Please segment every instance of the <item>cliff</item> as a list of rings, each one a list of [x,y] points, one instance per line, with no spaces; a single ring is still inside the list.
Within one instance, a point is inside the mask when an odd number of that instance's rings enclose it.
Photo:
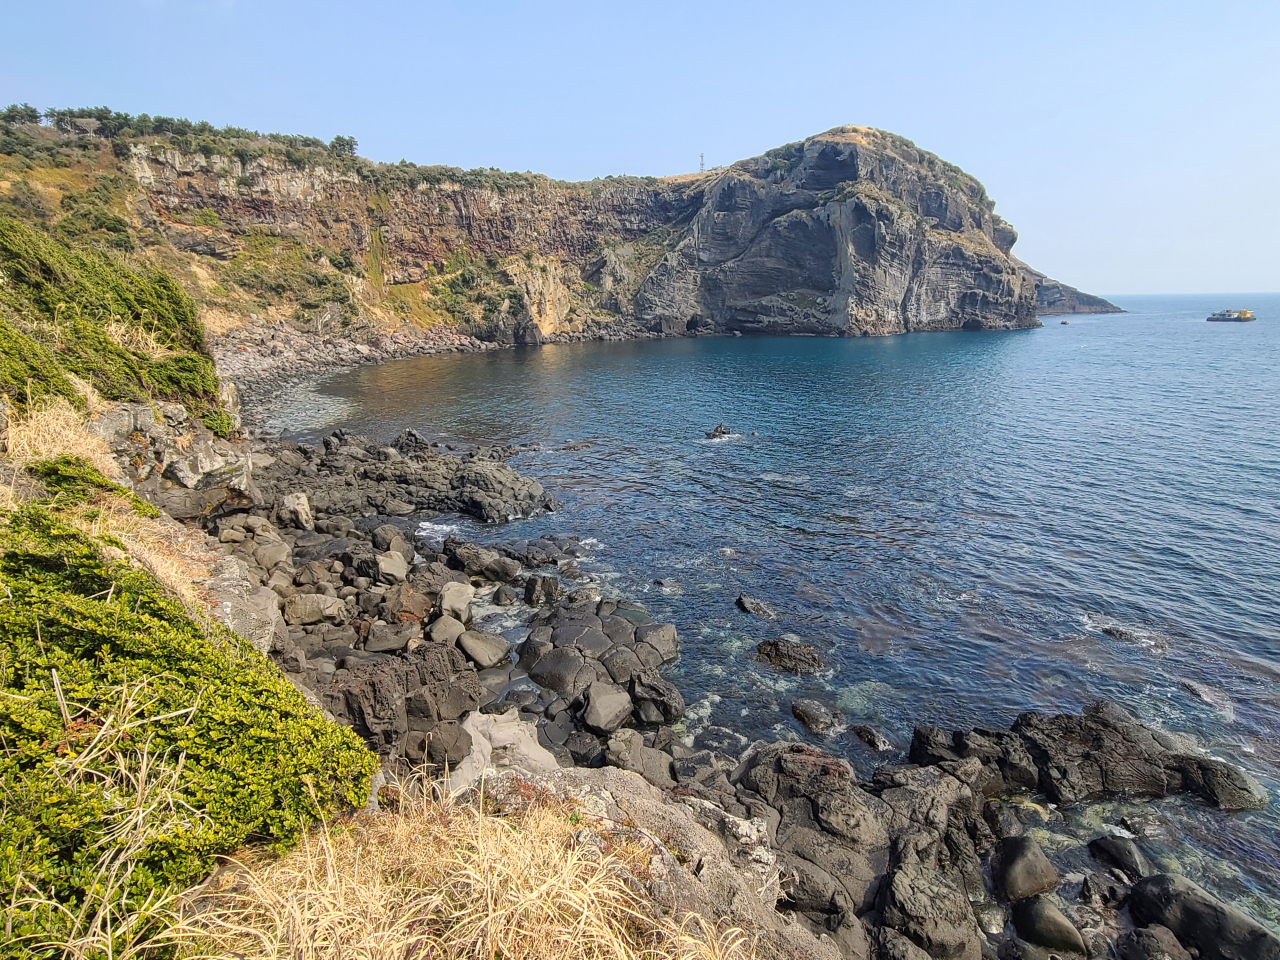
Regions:
[[[1050,280],[1010,254],[1017,236],[974,177],[895,134],[847,125],[708,173],[666,178],[620,177],[572,184],[533,174],[372,163],[316,140],[193,124],[177,133],[173,121],[105,113],[56,127],[11,123],[4,131],[15,174],[0,183],[0,204],[56,230],[76,228],[90,241],[130,248],[176,274],[196,300],[218,355],[222,335],[240,328],[280,329],[362,343],[397,328],[411,339],[426,330],[498,343],[714,333],[881,335],[910,331],[1019,328],[1039,325],[1035,315],[1095,300]]]
[[[1072,314],[1100,314],[1125,313],[1125,310],[1102,298],[1082,292],[1077,289],[1039,274],[1039,285],[1037,295],[1037,316],[1048,316]]]
[[[425,325],[449,321],[483,339],[514,343],[642,330],[666,335],[716,332],[881,335],[915,330],[1002,329],[1035,326],[1037,275],[1009,255],[1017,233],[998,216],[979,181],[900,137],[864,127],[842,127],[718,171],[675,178],[624,178],[568,184],[537,176],[410,167],[403,177],[294,165],[279,157],[201,156],[141,143],[131,145],[126,167],[143,190],[138,215],[179,249],[232,264],[244,258],[256,232],[287,239],[364,264],[364,276],[348,278],[354,297]]]

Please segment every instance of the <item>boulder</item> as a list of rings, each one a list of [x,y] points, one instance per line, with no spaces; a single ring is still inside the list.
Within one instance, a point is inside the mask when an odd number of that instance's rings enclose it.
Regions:
[[[1088,953],[1084,940],[1076,928],[1054,904],[1044,897],[1036,896],[1014,903],[1012,909],[1013,922],[1019,937],[1027,942],[1048,948],[1084,956]]]
[[[562,594],[561,583],[557,577],[548,575],[531,575],[526,582],[524,598],[527,605],[536,607],[548,605],[557,602]]]
[[[514,588],[505,583],[494,592],[493,599],[494,604],[501,607],[505,607],[513,605],[519,598],[519,594]]]
[[[550,774],[560,767],[553,755],[539,743],[535,724],[521,720],[516,710],[499,714],[473,713],[462,722],[462,729],[470,736],[471,753],[450,771],[447,787],[455,793],[476,782],[487,769],[505,767],[515,768],[528,774]]]
[[[452,645],[466,632],[466,626],[452,616],[444,615],[432,623],[428,631],[430,638],[437,643]]]
[[[468,584],[450,582],[443,585],[440,592],[440,608],[443,614],[450,616],[463,623],[469,623],[471,619],[471,605],[475,595],[475,589]]]
[[[279,564],[290,563],[292,550],[289,545],[282,541],[277,540],[260,544],[253,552],[254,562],[264,570],[268,571]]]
[[[1102,702],[1091,705],[1082,716],[1064,715],[1046,717],[1034,712],[1020,715],[1011,730],[1021,738],[1040,773],[1039,785],[1054,803],[1086,802],[1120,794],[1158,797],[1180,792],[1194,792],[1222,810],[1259,809],[1269,801],[1266,791],[1245,772],[1219,760],[1187,752],[1182,741],[1143,725],[1118,704]]]
[[[738,609],[751,615],[771,619],[776,618],[776,613],[764,602],[741,593],[735,602]]]
[[[605,755],[600,739],[586,731],[575,731],[568,736],[564,745],[569,751],[575,763],[580,766],[589,767],[595,767],[602,766],[605,761]]]
[[[485,579],[506,584],[516,578],[520,572],[520,563],[510,558],[502,556],[496,556],[484,565],[480,573]]]
[[[663,662],[668,662],[675,659],[678,654],[678,636],[676,628],[673,624],[644,623],[637,626],[636,635],[637,646],[641,643],[647,644],[657,652]]]
[[[1045,855],[1037,842],[1028,835],[1005,837],[999,843],[997,856],[993,866],[993,878],[997,892],[1007,901],[1017,901],[1054,889],[1059,881],[1059,872]]]
[[[793,702],[791,706],[793,716],[812,731],[820,735],[826,736],[837,732],[843,728],[843,718],[841,714],[812,699],[800,699]]]
[[[404,536],[402,529],[392,524],[383,524],[371,531],[371,539],[375,549],[379,552],[386,552],[392,549],[392,544],[395,540]]]
[[[1119,870],[1127,879],[1130,884],[1141,879],[1151,872],[1147,861],[1132,839],[1116,835],[1108,835],[1090,840],[1088,847],[1094,859],[1105,866]]]
[[[402,554],[394,551],[388,552],[376,555],[375,560],[377,567],[377,577],[380,582],[387,584],[402,583],[408,578],[409,566]]]
[[[443,549],[451,567],[462,570],[468,576],[481,576],[488,565],[501,557],[497,552],[458,538],[451,537],[444,540]]]
[[[632,729],[620,729],[610,736],[604,752],[606,765],[640,774],[653,785],[671,788],[675,786],[671,768],[672,758],[661,751],[644,745],[643,735]]]
[[[1157,924],[1136,929],[1121,936],[1116,943],[1119,960],[1194,960],[1169,929]]]
[[[587,707],[583,715],[583,722],[587,728],[599,734],[609,734],[617,730],[631,716],[633,705],[630,697],[624,689],[613,684],[596,681],[586,688]]]
[[[853,732],[859,740],[872,749],[881,753],[893,751],[894,746],[886,737],[873,727],[863,724],[852,726]]]
[[[510,644],[503,637],[481,631],[467,630],[457,638],[457,646],[481,669],[489,669],[510,660]]]
[[[277,525],[289,527],[310,531],[314,530],[314,520],[309,502],[305,493],[299,492],[294,492],[285,495],[278,503],[275,511]]]
[[[651,705],[658,718],[647,722],[672,724],[683,718],[685,711],[685,703],[681,694],[674,684],[659,676],[655,669],[650,668],[634,674],[631,678],[631,699],[642,709],[647,705]]]
[[[781,670],[798,674],[813,674],[825,666],[812,645],[783,637],[775,640],[763,641],[757,646],[757,652],[760,657]]]
[[[433,764],[440,765],[448,765],[452,768],[461,763],[471,751],[472,741],[470,733],[457,721],[444,721],[437,725],[429,735],[427,755]]]
[[[1156,874],[1142,879],[1133,886],[1130,901],[1130,911],[1135,923],[1141,925],[1156,924],[1168,928],[1186,949],[1197,951],[1201,960],[1280,960],[1280,937],[1241,911],[1218,900],[1198,885],[1184,877]]]
[[[932,865],[918,862],[905,862],[895,870],[885,892],[883,915],[884,925],[899,932],[930,956],[939,960],[981,960],[983,939],[964,892]]]
[[[540,657],[529,669],[529,676],[536,682],[562,695],[576,695],[582,688],[575,688],[575,679],[586,661],[583,655],[573,648],[556,648]]]
[[[407,584],[402,583],[389,587],[384,594],[379,608],[383,619],[389,623],[406,622],[410,620],[423,621],[429,616],[433,606],[430,598]]]
[[[346,606],[342,600],[321,594],[299,594],[286,599],[284,609],[284,620],[291,625],[309,625],[325,621],[336,624],[346,618]]]

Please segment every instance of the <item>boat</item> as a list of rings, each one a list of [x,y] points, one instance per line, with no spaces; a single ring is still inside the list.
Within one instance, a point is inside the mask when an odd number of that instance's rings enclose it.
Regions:
[[[1221,310],[1214,313],[1206,318],[1208,322],[1248,322],[1256,319],[1253,313],[1247,309],[1241,309],[1239,310]]]
[[[1067,320],[1061,320],[1060,323],[1062,325],[1069,325],[1069,321]]]

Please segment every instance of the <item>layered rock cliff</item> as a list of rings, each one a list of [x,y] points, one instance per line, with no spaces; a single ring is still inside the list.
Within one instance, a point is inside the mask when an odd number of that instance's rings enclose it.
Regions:
[[[300,244],[320,270],[355,263],[334,279],[350,288],[348,313],[379,312],[426,327],[446,323],[465,333],[501,343],[639,334],[760,333],[879,335],[921,330],[1002,329],[1037,326],[1037,288],[1051,282],[1010,255],[1017,233],[999,217],[978,180],[902,138],[865,127],[841,127],[720,170],[674,178],[621,178],[569,184],[538,176],[406,166],[333,170],[272,156],[185,155],[167,146],[134,142],[126,166],[142,190],[137,216],[180,250],[233,265],[244,259],[256,236]]]
[[[1028,271],[1039,281],[1037,293],[1037,316],[1054,316],[1061,315],[1122,313],[1126,311],[1103,298],[1085,293],[1075,288],[1052,279],[1043,274],[1028,267]]]

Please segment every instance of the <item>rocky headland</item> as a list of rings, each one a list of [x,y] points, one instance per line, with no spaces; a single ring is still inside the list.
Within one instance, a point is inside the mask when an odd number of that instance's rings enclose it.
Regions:
[[[458,332],[484,341],[507,344],[644,335],[759,334],[882,335],[912,331],[1036,327],[1036,313],[1055,308],[1036,293],[1067,290],[1012,257],[1016,231],[999,216],[979,181],[893,133],[847,125],[705,174],[665,178],[614,178],[571,184],[537,176],[412,167],[364,172],[317,164],[296,165],[281,157],[185,154],[162,142],[132,142],[125,166],[141,190],[134,205],[141,224],[176,249],[210,266],[243,260],[262,234],[294,241],[325,255],[323,264],[364,262],[363,275],[339,275],[329,295],[349,301],[306,307],[300,326],[322,334],[328,318],[366,307],[390,320],[429,327],[444,320]]]
[[[1022,714],[1011,727],[948,731],[920,724],[904,757],[872,727],[856,731],[883,759],[872,776],[860,778],[847,761],[803,742],[756,742],[734,756],[685,733],[683,695],[662,673],[681,650],[677,624],[655,622],[642,605],[603,593],[576,570],[584,547],[570,536],[480,544],[421,535],[418,520],[445,510],[492,522],[557,509],[553,495],[506,464],[511,447],[448,451],[410,430],[386,442],[337,431],[317,444],[220,440],[176,409],[125,404],[92,424],[115,452],[134,488],[174,515],[201,526],[220,560],[211,590],[223,599],[221,616],[270,658],[315,707],[360,734],[390,778],[427,768],[463,793],[485,775],[593,795],[609,823],[622,822],[658,838],[666,859],[649,893],[657,903],[697,908],[754,930],[773,954],[866,960],[1111,957],[1127,960],[1280,958],[1280,937],[1146,854],[1140,818],[1045,848],[1039,800],[1067,808],[1123,798],[1136,804],[1178,794],[1225,812],[1260,808],[1271,799],[1251,777],[1183,739],[1144,725],[1117,703],[1096,703],[1080,715]],[[822,667],[814,648],[784,639],[761,644],[762,668],[806,673]],[[797,700],[796,717],[820,727],[825,706]],[[485,628],[498,612],[523,624],[500,633]],[[742,606],[765,618],[771,612],[744,596]]]
[[[280,384],[330,369],[412,355],[586,339],[748,334],[856,336],[939,330],[1006,330],[1038,326],[1037,313],[1103,306],[1023,265],[1011,253],[1016,237],[976,179],[899,136],[846,126],[703,175],[564,183],[536,175],[369,163],[313,139],[163,124],[97,110],[45,127],[18,110],[2,132],[23,159],[3,188],[5,391],[19,405],[55,398],[78,427],[78,409],[98,409],[88,428],[109,446],[128,488],[189,527],[216,558],[204,590],[219,617],[280,669],[254,659],[279,687],[358,736],[306,716],[382,771],[374,788],[425,771],[463,795],[481,782],[571,792],[595,818],[579,840],[587,848],[618,827],[643,832],[657,851],[645,895],[671,912],[688,909],[750,929],[766,955],[874,960],[1114,957],[1124,960],[1280,958],[1276,934],[1156,859],[1140,817],[1071,834],[1056,814],[1116,798],[1139,804],[1177,795],[1225,813],[1264,807],[1272,798],[1243,771],[1104,702],[1075,715],[1022,714],[1010,727],[944,731],[922,722],[905,754],[873,726],[851,730],[881,761],[870,775],[808,742],[756,742],[735,753],[687,731],[684,696],[663,671],[680,653],[680,628],[581,575],[582,544],[567,535],[481,544],[422,535],[421,520],[452,512],[493,524],[558,509],[555,493],[509,466],[513,447],[450,448],[413,431],[378,439],[338,430],[314,444],[243,438]],[[810,674],[823,668],[818,650],[784,637],[760,644],[761,669]],[[844,723],[830,706],[807,697],[790,704],[794,717],[819,735]],[[741,596],[744,613],[772,621],[767,605]],[[132,250],[136,263],[94,249]]]

